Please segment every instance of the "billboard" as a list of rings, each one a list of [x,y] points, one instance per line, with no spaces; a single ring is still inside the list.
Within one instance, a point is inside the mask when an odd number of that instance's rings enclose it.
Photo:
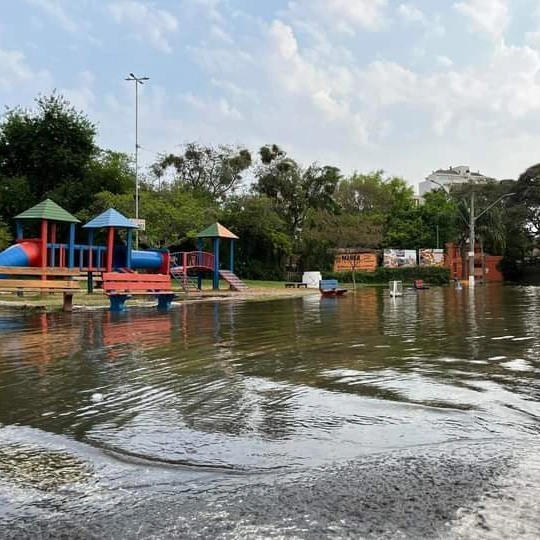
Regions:
[[[368,253],[350,252],[352,253],[337,254],[334,259],[334,272],[352,271],[361,272],[374,272],[377,267],[377,255],[374,253]]]
[[[416,266],[416,250],[389,249],[385,249],[383,257],[383,267],[388,268],[398,268],[405,267]]]
[[[438,249],[424,248],[419,250],[419,262],[420,266],[444,266],[444,249]]]

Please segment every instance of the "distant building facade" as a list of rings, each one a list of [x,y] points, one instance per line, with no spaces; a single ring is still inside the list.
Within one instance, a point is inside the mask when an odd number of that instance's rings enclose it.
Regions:
[[[486,176],[478,172],[472,172],[469,166],[461,165],[462,166],[450,167],[447,169],[441,169],[434,171],[429,175],[427,176],[425,181],[419,183],[419,196],[422,197],[431,190],[438,189],[441,185],[450,188],[454,185],[465,183],[471,181],[492,181],[496,180],[495,178]]]

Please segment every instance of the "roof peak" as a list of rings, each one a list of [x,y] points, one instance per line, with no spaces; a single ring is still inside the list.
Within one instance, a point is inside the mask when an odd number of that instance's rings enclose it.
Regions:
[[[48,198],[19,214],[13,219],[18,220],[44,220],[56,222],[79,223],[79,220],[51,199]]]
[[[133,222],[118,211],[112,208],[110,208],[97,216],[83,226],[83,228],[90,229],[110,228],[133,229],[139,229]]]
[[[229,230],[218,222],[214,223],[199,233],[197,234],[197,238],[218,238],[239,239],[236,235]]]

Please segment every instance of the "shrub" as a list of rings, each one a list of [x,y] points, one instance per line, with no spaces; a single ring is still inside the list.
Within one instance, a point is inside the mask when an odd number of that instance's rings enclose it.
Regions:
[[[450,280],[451,274],[449,269],[445,267],[413,266],[414,267],[391,268],[378,267],[375,272],[355,272],[355,279],[356,283],[369,284],[374,284],[387,283],[388,281],[397,280],[407,282],[412,282],[417,279],[422,279],[427,283],[434,285],[438,285],[447,284]],[[348,271],[345,272],[322,272],[323,279],[338,279],[340,282],[353,283],[352,272]]]

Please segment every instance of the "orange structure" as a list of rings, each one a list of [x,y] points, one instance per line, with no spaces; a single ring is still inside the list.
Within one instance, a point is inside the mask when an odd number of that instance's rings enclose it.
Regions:
[[[494,256],[486,254],[482,254],[479,244],[475,244],[475,252],[474,261],[475,259],[474,269],[476,281],[494,282],[503,280],[502,272],[497,268],[502,258],[501,256]],[[446,243],[446,249],[445,266],[449,268],[452,276],[460,280],[467,280],[469,276],[467,260],[467,252],[463,251],[461,247],[453,243]]]

